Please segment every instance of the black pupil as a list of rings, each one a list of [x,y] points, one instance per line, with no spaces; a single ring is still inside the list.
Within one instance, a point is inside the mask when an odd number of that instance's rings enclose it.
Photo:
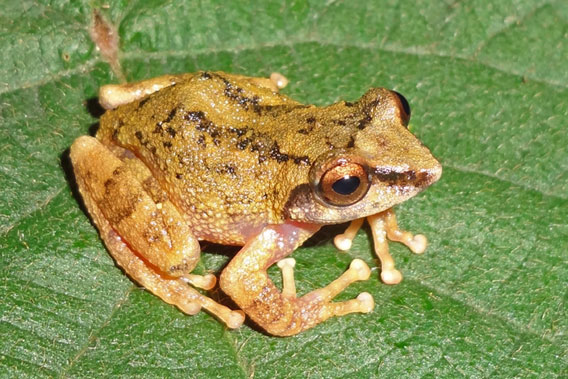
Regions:
[[[333,190],[337,193],[343,195],[347,195],[351,194],[359,187],[360,183],[360,179],[356,176],[349,176],[347,175],[342,178],[334,182],[332,186]]]

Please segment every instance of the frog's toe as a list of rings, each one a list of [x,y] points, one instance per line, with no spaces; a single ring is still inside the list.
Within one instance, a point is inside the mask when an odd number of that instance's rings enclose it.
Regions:
[[[342,251],[346,251],[350,249],[352,245],[352,242],[363,223],[365,218],[359,218],[361,219],[356,219],[352,221],[344,233],[335,236],[334,240],[334,244],[336,248]]]
[[[285,76],[277,72],[275,72],[270,75],[270,80],[278,89],[282,89],[286,87],[288,85],[289,81]]]
[[[427,244],[427,237],[421,234],[417,234],[419,235],[416,235],[406,244],[411,251],[416,254],[422,254],[426,250]]]
[[[360,302],[360,308],[362,313],[367,313],[371,312],[374,308],[374,300],[372,296],[372,295],[367,292],[363,292],[358,295],[356,299]]]
[[[299,298],[296,297],[296,291],[294,281],[293,267],[295,266],[295,260],[291,258],[287,258],[278,262],[278,266],[282,269],[283,281],[282,296],[286,299],[294,304],[295,312],[306,324],[317,324],[331,317],[340,316],[352,313],[368,313],[372,311],[374,307],[374,301],[372,296],[366,292],[361,293],[355,299],[339,302],[332,302],[332,299],[335,297],[351,284],[357,281],[367,280],[370,277],[371,271],[366,263],[359,259],[354,259],[347,270],[342,275],[327,286],[311,292]],[[297,331],[292,332],[288,331],[289,334],[295,334]]]
[[[381,280],[386,284],[390,284],[392,285],[397,284],[401,282],[403,277],[400,271],[394,268],[386,269],[386,268],[381,271]]]
[[[239,327],[243,324],[245,318],[245,314],[243,311],[238,310],[230,312],[230,313],[225,321],[228,328],[235,329]]]
[[[304,296],[307,298],[314,298],[320,301],[325,302],[332,300],[335,297],[351,284],[357,281],[367,280],[369,277],[371,272],[367,264],[360,259],[354,259],[347,270],[338,278],[325,287],[318,289]]]
[[[280,260],[277,264],[280,269],[281,269],[283,278],[282,296],[290,299],[296,298],[296,292],[294,274],[293,270],[296,263],[295,259],[291,258],[287,258]]]
[[[350,249],[352,245],[352,239],[347,237],[344,234],[340,234],[334,237],[334,244],[336,248],[342,251],[346,251]]]

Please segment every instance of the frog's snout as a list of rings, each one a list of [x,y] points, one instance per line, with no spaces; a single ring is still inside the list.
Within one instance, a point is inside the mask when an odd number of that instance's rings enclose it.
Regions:
[[[416,188],[423,189],[429,186],[439,180],[442,174],[442,166],[438,160],[431,155],[430,154],[430,159],[426,160],[420,170],[417,170],[415,181],[413,184]]]
[[[442,174],[443,168],[442,170],[442,166],[437,160],[436,163],[432,168],[426,170],[427,174],[427,177],[428,185],[432,184],[439,180]]]

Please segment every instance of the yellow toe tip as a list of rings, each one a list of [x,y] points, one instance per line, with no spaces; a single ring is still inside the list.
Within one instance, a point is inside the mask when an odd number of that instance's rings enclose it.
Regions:
[[[381,277],[382,281],[386,284],[391,284],[391,285],[400,283],[402,280],[402,276],[401,272],[395,269],[390,269],[388,270],[383,270],[381,273]]]
[[[350,267],[350,269],[356,271],[358,280],[367,280],[370,276],[371,272],[369,267],[368,266],[363,260],[359,259],[355,259],[351,262]]]
[[[360,302],[361,308],[361,312],[363,313],[367,313],[371,312],[374,308],[374,300],[372,296],[367,292],[362,292],[357,296],[357,300]]]
[[[334,244],[336,248],[342,251],[346,251],[350,249],[352,245],[352,240],[348,238],[347,238],[343,235],[341,234],[334,237]]]
[[[227,326],[232,329],[234,329],[238,328],[243,324],[245,317],[245,315],[243,311],[238,310],[236,311],[232,311],[226,321]]]

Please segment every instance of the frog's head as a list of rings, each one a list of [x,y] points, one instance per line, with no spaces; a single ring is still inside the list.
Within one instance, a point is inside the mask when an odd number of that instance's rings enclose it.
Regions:
[[[308,184],[298,187],[290,194],[286,208],[288,219],[325,224],[343,222],[381,212],[415,195],[439,179],[442,172],[442,167],[429,151],[407,128],[410,116],[410,108],[405,98],[396,92],[380,88],[370,89],[358,102],[349,105],[351,110],[346,119],[346,128],[352,128],[350,143],[343,148],[338,148],[322,153],[310,167]]]

